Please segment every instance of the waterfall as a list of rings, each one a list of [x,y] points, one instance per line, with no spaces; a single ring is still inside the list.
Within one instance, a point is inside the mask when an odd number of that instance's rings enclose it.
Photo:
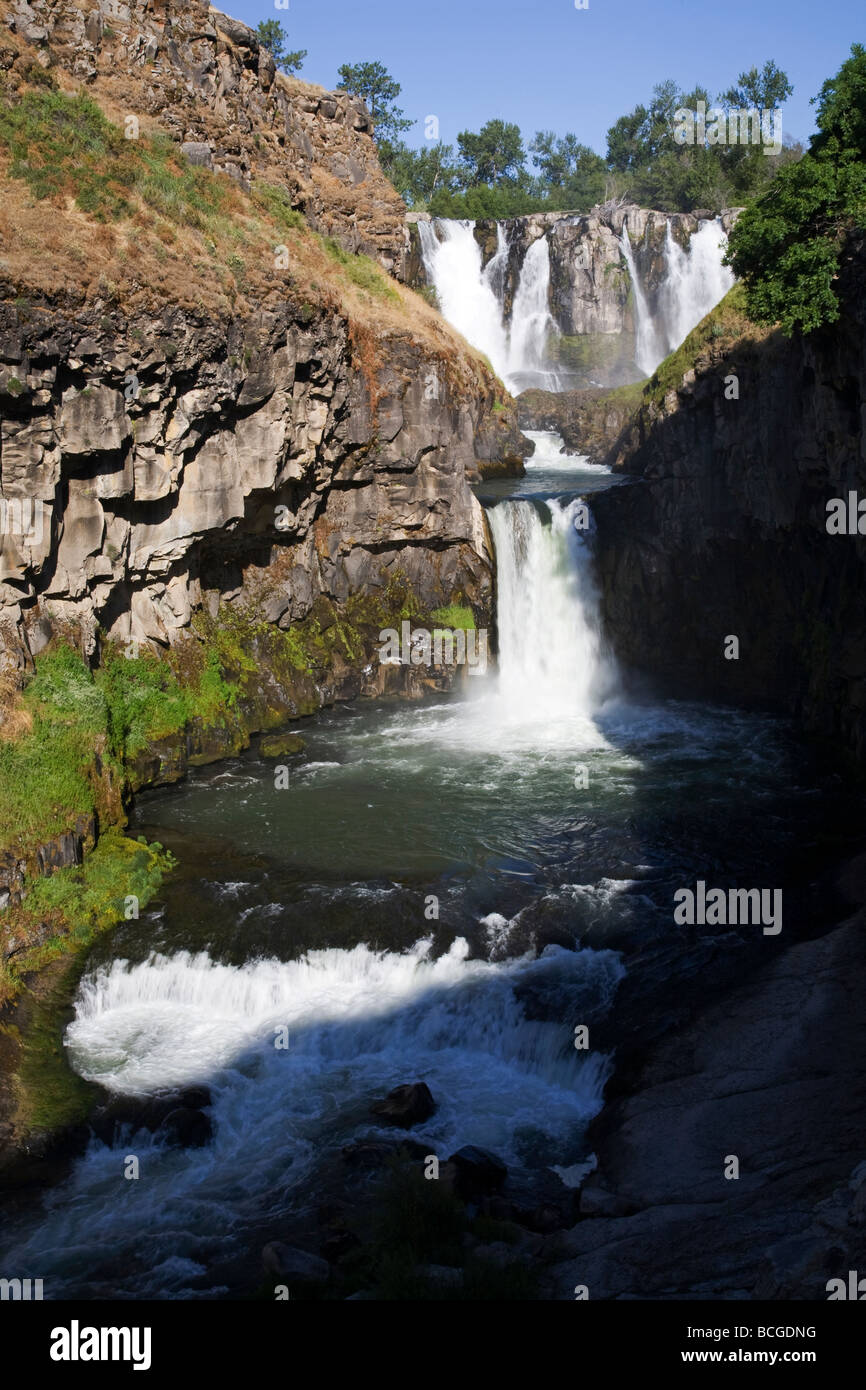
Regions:
[[[682,343],[688,334],[719,302],[734,284],[734,275],[722,262],[727,238],[719,218],[702,221],[690,240],[688,250],[684,250],[674,238],[669,220],[666,228],[665,251],[665,274],[657,296],[657,314],[650,310],[638,273],[627,230],[624,225],[620,246],[629,271],[635,301],[635,364],[646,375],[651,375],[662,360]]]
[[[531,719],[536,729],[546,720],[548,733],[573,737],[573,723],[595,729],[591,718],[613,689],[616,678],[601,641],[597,591],[592,571],[592,557],[585,533],[574,526],[585,514],[585,502],[550,499],[543,505],[549,522],[531,501],[503,501],[488,512],[497,565],[498,671],[496,695],[502,723],[514,726]]]
[[[734,276],[730,269],[721,263],[727,239],[719,219],[703,221],[690,240],[688,250],[684,250],[673,237],[670,221],[667,226],[665,252],[667,271],[659,296],[660,312],[665,328],[668,352],[680,345],[688,334],[734,285]]]
[[[516,384],[527,377],[523,384],[556,391],[558,381],[557,374],[548,368],[548,341],[558,330],[549,308],[550,264],[549,246],[546,236],[541,236],[528,248],[523,264],[512,310],[509,349],[509,372]]]
[[[498,376],[514,395],[531,386],[553,391],[564,390],[565,380],[550,362],[549,343],[560,331],[550,309],[550,248],[546,234],[532,242],[524,257],[509,319],[505,312],[506,275],[509,261],[509,246],[504,223],[497,223],[497,250],[485,267],[473,221],[436,220],[417,223],[426,274],[438,293],[443,314],[473,346],[486,355]],[[664,278],[651,303],[641,281],[626,222],[618,242],[628,270],[633,293],[635,324],[635,365],[648,376],[732,287],[735,276],[721,263],[727,240],[720,218],[703,220],[684,251],[674,237],[668,220],[664,251]]]
[[[474,222],[445,220],[435,223],[423,221],[418,223],[424,265],[429,279],[436,289],[444,316],[470,343],[487,356],[494,370],[503,380],[507,379],[509,364],[508,336],[503,319],[502,305],[491,282],[500,281],[500,294],[507,248],[501,226],[498,252],[486,269],[482,265],[482,251],[474,235]]]
[[[640,371],[647,375],[651,373],[667,353],[660,344],[656,328],[638,275],[627,227],[624,223],[620,241],[620,245],[629,273],[633,293],[635,317],[635,362]]]
[[[559,378],[547,363],[547,339],[558,330],[549,309],[550,262],[547,238],[538,238],[528,250],[522,266],[509,324],[504,313],[505,281],[509,250],[503,223],[497,223],[497,251],[485,267],[472,221],[437,220],[417,223],[426,275],[437,291],[443,314],[462,335],[488,358],[497,374],[514,394],[530,385],[557,390]]]

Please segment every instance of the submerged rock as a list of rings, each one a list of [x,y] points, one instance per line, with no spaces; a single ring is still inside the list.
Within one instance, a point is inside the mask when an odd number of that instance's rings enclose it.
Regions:
[[[296,734],[286,733],[263,737],[260,742],[260,754],[266,758],[277,758],[302,753],[306,747],[305,739]]]
[[[383,1099],[371,1107],[372,1111],[381,1121],[407,1128],[430,1118],[436,1109],[436,1104],[426,1083],[420,1082],[398,1086]]]
[[[213,1129],[210,1117],[200,1110],[186,1108],[181,1106],[169,1113],[157,1133],[166,1136],[170,1144],[180,1147],[202,1147],[211,1141]]]
[[[211,1105],[211,1095],[207,1086],[193,1086],[180,1091],[148,1097],[114,1096],[96,1111],[91,1120],[91,1127],[95,1136],[110,1147],[119,1140],[123,1130],[133,1134],[143,1129],[166,1137],[170,1143],[185,1147],[198,1147],[210,1141],[213,1132],[211,1118],[202,1112]]]

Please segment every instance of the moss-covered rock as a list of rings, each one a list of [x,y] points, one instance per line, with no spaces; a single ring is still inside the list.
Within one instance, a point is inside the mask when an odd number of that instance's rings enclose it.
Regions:
[[[259,747],[262,756],[269,759],[275,759],[294,755],[302,753],[306,747],[305,740],[298,735],[289,733],[274,735],[270,735],[261,739]]]

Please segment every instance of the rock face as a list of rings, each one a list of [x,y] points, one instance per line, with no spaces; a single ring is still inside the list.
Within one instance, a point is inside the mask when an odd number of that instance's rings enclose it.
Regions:
[[[522,429],[551,430],[560,434],[566,451],[585,455],[592,463],[618,471],[624,468],[635,447],[635,412],[640,390],[639,381],[634,388],[628,387],[612,391],[598,390],[579,390],[556,392],[533,389],[522,392],[519,398],[519,416]]]
[[[547,1245],[554,1264],[548,1293],[557,1299],[573,1299],[575,1285],[586,1284],[591,1299],[691,1297],[825,1299],[827,1279],[862,1266],[866,1252],[866,1183],[862,1123],[866,1092],[866,1023],[858,1000],[865,967],[863,912],[821,939],[799,943],[685,1028],[649,1051],[630,1098],[613,1102],[594,1123],[588,1138],[598,1152],[598,1169],[581,1194],[582,1221]]]
[[[47,305],[22,313],[8,302],[0,307],[0,340],[4,515],[0,620],[9,649],[25,660],[44,645],[53,623],[75,621],[94,651],[97,625],[112,639],[168,646],[189,626],[193,612],[257,594],[268,621],[286,626],[309,613],[320,594],[341,602],[353,593],[382,585],[398,569],[431,608],[459,592],[486,602],[491,588],[483,515],[467,483],[477,475],[475,433],[483,434],[486,403],[461,386],[406,335],[386,343],[379,366],[365,376],[354,357],[346,320],[325,310],[311,318],[291,303],[227,325],[168,308],[161,320],[132,323],[85,308],[71,317]],[[16,503],[28,513],[16,523]]]
[[[666,691],[682,696],[706,697],[785,711],[862,762],[866,752],[866,628],[862,600],[866,579],[864,541],[857,534],[827,534],[828,501],[866,495],[864,328],[866,324],[866,253],[861,242],[851,248],[840,281],[843,315],[832,328],[788,341],[774,335],[715,353],[710,349],[650,411],[636,435],[626,467],[636,480],[594,499],[604,619],[624,662],[651,674]],[[739,660],[724,657],[730,636],[739,639]]]
[[[249,27],[208,6],[207,0],[55,0],[3,0],[6,23],[44,65],[55,64],[94,89],[117,110],[154,116],[194,163],[224,172],[247,188],[255,178],[271,178],[292,190],[293,203],[317,230],[336,237],[347,250],[369,253],[393,274],[402,271],[404,251],[404,204],[380,171],[370,115],[362,101],[343,92],[331,92],[276,71],[272,57]]]

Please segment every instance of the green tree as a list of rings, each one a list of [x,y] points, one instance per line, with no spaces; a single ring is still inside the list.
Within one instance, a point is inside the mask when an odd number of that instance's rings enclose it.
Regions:
[[[376,61],[352,65],[344,64],[338,70],[338,88],[364,99],[372,118],[377,141],[392,146],[398,142],[401,134],[415,123],[405,118],[402,109],[395,105],[401,91],[401,86],[388,72],[382,63]]]
[[[458,134],[457,142],[467,187],[475,185],[495,185],[505,181],[517,182],[525,173],[524,167],[526,156],[519,126],[495,119],[489,121],[476,133],[465,131]]]
[[[633,111],[619,118],[607,133],[607,161],[611,169],[623,171],[632,171],[642,166],[646,161],[644,137],[648,114],[646,106],[638,105]]]
[[[838,73],[824,84],[816,101],[818,131],[803,158],[782,168],[765,194],[743,211],[730,235],[728,261],[745,284],[749,314],[758,321],[778,323],[788,335],[796,330],[807,332],[838,319],[839,307],[835,284],[839,272],[840,254],[850,230],[866,228],[866,49],[857,43]]]
[[[406,202],[412,207],[427,206],[432,198],[440,193],[453,194],[459,187],[459,174],[452,146],[438,141],[415,151],[402,143],[389,144],[384,159],[380,149],[380,161],[387,176]]]
[[[753,66],[749,71],[740,74],[737,80],[738,86],[732,87],[719,98],[722,105],[739,108],[756,108],[761,111],[775,109],[783,105],[793,92],[793,88],[786,74],[780,70],[772,60],[767,60],[760,72]]]
[[[820,157],[836,154],[844,158],[866,158],[866,51],[862,45],[854,44],[851,50],[851,56],[834,77],[825,81],[817,98],[810,100],[817,108],[816,122],[818,130],[811,143],[811,153]]]
[[[288,35],[280,22],[274,18],[259,22],[256,32],[260,44],[270,52],[277,67],[287,73],[294,73],[300,69],[307,54],[307,50],[287,51]]]
[[[589,147],[579,142],[576,136],[569,131],[564,137],[556,137],[553,131],[539,131],[528,145],[533,164],[538,169],[541,192],[559,204],[563,199],[556,197],[556,189],[567,195],[564,202],[579,211],[591,206],[603,196],[606,170],[603,159]]]

